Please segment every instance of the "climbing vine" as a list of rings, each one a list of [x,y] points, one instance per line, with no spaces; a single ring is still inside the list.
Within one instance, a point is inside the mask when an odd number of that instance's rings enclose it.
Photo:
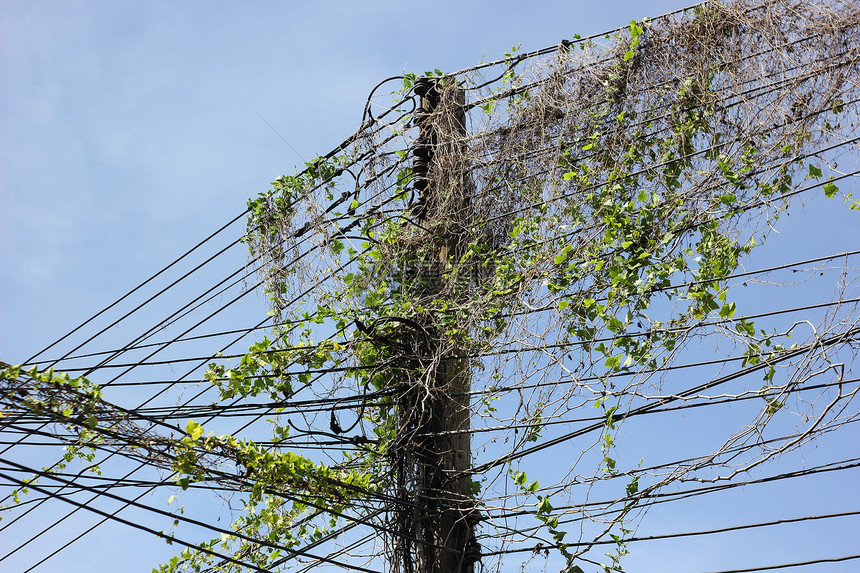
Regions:
[[[824,347],[845,344],[855,322],[832,322],[807,340],[791,340],[795,329],[769,330],[738,299],[732,286],[747,256],[764,241],[797,196],[821,189],[826,198],[841,197],[857,210],[831,155],[842,146],[855,146],[858,52],[856,11],[832,10],[825,4],[767,1],[700,5],[681,15],[632,23],[604,38],[574,38],[549,51],[525,55],[513,48],[502,59],[459,74],[406,74],[387,114],[374,115],[369,101],[361,130],[342,146],[249,200],[244,242],[269,303],[274,326],[233,363],[214,359],[204,375],[223,401],[270,400],[270,441],[212,434],[191,419],[177,439],[127,420],[124,412],[100,399],[98,387],[83,379],[9,367],[2,372],[4,407],[30,410],[73,429],[76,447],[129,447],[140,457],[170,472],[181,490],[200,482],[226,485],[245,494],[232,528],[238,533],[202,543],[266,569],[280,568],[290,550],[331,540],[347,523],[367,525],[386,539],[384,552],[397,571],[410,572],[429,560],[446,558],[431,533],[448,519],[465,528],[455,560],[463,567],[489,563],[512,547],[559,559],[565,572],[618,571],[649,498],[668,485],[759,464],[845,422],[843,417],[806,417],[800,439],[784,439],[768,451],[754,442],[785,409],[789,394],[834,365]],[[647,460],[621,452],[621,428],[627,419],[674,402],[690,401],[742,374],[760,376],[750,390],[762,406],[748,425],[725,437],[723,446],[688,463],[646,472]],[[662,393],[679,356],[695,341],[741,359],[738,375]],[[552,446],[576,442],[576,457],[531,482],[519,464]],[[214,563],[208,552],[188,550],[156,571],[241,571],[235,562]],[[297,436],[328,441],[347,451],[335,461],[293,451]],[[279,415],[309,393],[319,402],[296,423]],[[582,487],[610,497],[592,516],[576,495]],[[592,550],[605,541],[613,548],[597,563]],[[832,412],[851,399],[839,393]]]

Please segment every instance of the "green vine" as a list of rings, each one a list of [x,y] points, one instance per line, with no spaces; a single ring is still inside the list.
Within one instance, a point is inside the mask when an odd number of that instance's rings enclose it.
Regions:
[[[171,471],[179,489],[216,482],[243,493],[232,535],[204,541],[199,547],[229,553],[263,568],[279,568],[285,550],[325,540],[346,519],[381,525],[391,559],[410,563],[444,558],[433,532],[447,526],[463,538],[455,552],[472,566],[482,556],[478,537],[491,538],[482,497],[504,499],[511,481],[524,513],[538,520],[526,539],[540,539],[534,549],[557,550],[568,573],[582,573],[589,542],[569,539],[561,497],[572,498],[576,479],[544,489],[513,463],[550,442],[573,409],[591,404],[597,413],[590,453],[597,469],[584,481],[618,491],[598,540],[613,544],[603,571],[620,571],[641,499],[665,486],[618,453],[619,428],[633,404],[696,335],[718,335],[741,353],[742,366],[763,375],[758,428],[788,409],[777,363],[795,349],[787,332],[768,331],[747,317],[732,288],[733,278],[795,194],[812,185],[860,210],[860,203],[838,189],[822,149],[834,139],[839,123],[851,119],[838,70],[826,69],[816,81],[799,81],[765,101],[783,112],[765,123],[741,101],[760,78],[736,63],[749,59],[750,29],[780,37],[782,18],[760,19],[737,8],[715,4],[696,8],[682,24],[635,20],[603,44],[589,39],[563,43],[549,61],[524,70],[529,59],[513,47],[498,63],[496,77],[405,74],[400,96],[415,98],[413,118],[376,119],[336,152],[307,163],[301,173],[276,179],[268,190],[249,200],[244,240],[269,302],[274,326],[234,362],[211,361],[203,377],[217,389],[220,401],[271,399],[269,442],[211,433],[190,419],[179,437],[167,437],[133,424],[86,379],[7,366],[1,371],[3,407],[28,411],[74,430],[66,459],[91,456],[94,447],[135,448],[158,468]],[[350,450],[334,463],[291,451],[295,434],[320,435]],[[237,564],[215,564],[204,551],[187,550],[154,571],[240,571]],[[324,403],[302,428],[279,417],[304,392]],[[482,445],[490,461],[480,465],[471,429],[483,423],[505,436]],[[425,184],[418,185],[420,159],[429,157]]]

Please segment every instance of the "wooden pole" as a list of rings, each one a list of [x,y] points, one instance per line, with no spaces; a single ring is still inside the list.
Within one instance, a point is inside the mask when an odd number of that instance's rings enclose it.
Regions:
[[[412,397],[410,404],[417,418],[414,449],[416,466],[414,535],[418,541],[416,552],[419,573],[472,573],[481,551],[474,534],[477,518],[468,470],[471,466],[470,429],[470,372],[468,360],[460,358],[462,350],[441,335],[445,329],[428,321],[426,331],[435,333],[424,352],[423,362],[431,366],[425,377],[428,382],[427,392]],[[432,256],[420,265],[418,281],[422,286],[424,297],[430,300],[444,299],[451,296],[440,276],[460,260],[466,247],[462,231],[468,224],[471,205],[462,157],[465,128],[464,91],[456,85],[445,85],[437,78],[420,78],[414,89],[422,99],[418,113],[419,133],[414,170],[416,186],[420,193],[418,205],[414,212],[421,226],[432,231]]]

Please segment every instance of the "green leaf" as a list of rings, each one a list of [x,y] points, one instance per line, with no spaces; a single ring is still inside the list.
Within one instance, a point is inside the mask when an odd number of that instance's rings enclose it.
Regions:
[[[537,510],[539,514],[548,514],[552,511],[553,507],[550,502],[548,497],[544,497],[538,505],[538,510]]]
[[[718,315],[722,318],[732,318],[736,311],[736,304],[733,302],[723,305]]]
[[[200,438],[204,431],[202,426],[190,419],[186,427],[186,431],[189,435],[192,441],[196,441]]]
[[[809,176],[812,177],[817,178],[821,178],[822,176],[822,170],[818,167],[812,164],[809,164],[808,169],[809,167]]]
[[[838,189],[832,182],[829,182],[822,187],[824,191],[827,198],[833,198]]]
[[[755,328],[754,324],[743,319],[740,323],[736,324],[735,328],[736,328],[737,332],[751,336],[755,336]]]
[[[628,496],[634,495],[639,492],[638,481],[638,477],[635,477],[626,487],[626,492]]]

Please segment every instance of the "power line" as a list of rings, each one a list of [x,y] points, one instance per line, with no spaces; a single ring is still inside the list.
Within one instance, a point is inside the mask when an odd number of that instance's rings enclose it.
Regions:
[[[624,544],[647,541],[655,541],[717,534],[737,531],[804,522],[855,516],[860,515],[860,511],[849,511],[836,513],[789,518],[753,523],[742,524],[711,529],[642,536],[636,536],[619,538]],[[619,542],[614,539],[597,539],[592,541],[566,542],[565,545],[571,547],[593,547],[603,545],[615,545]],[[501,555],[514,553],[533,552],[537,548],[533,546],[486,552],[482,555],[486,556]],[[548,548],[546,544],[542,542],[542,548]]]
[[[73,329],[25,361],[25,363],[30,363],[37,357],[75,333],[82,328],[151,282],[208,242],[244,216],[247,211],[244,211],[235,217],[176,259],[106,307],[101,310]]]
[[[174,542],[194,550],[198,550],[210,555],[262,573],[269,573],[265,570],[251,563],[246,563],[229,556],[220,554],[216,552],[189,542],[150,528],[138,523],[124,519],[115,515],[109,514],[88,504],[83,504],[65,497],[59,497],[62,501],[97,514],[106,518],[143,531],[172,543]],[[23,487],[51,496],[51,493],[40,486],[29,483],[6,474],[0,473],[0,477]],[[29,569],[31,570],[39,565],[54,554],[51,554]]]
[[[766,565],[757,567],[738,569],[732,569],[716,571],[711,571],[706,573],[750,573],[760,571],[765,571],[788,568],[797,567],[827,563],[834,563],[860,559],[860,554],[828,558],[822,558],[811,560],[771,565]]]
[[[860,250],[853,250],[778,265],[755,270],[732,273],[726,276],[725,280],[747,277],[788,269],[794,267],[841,258],[847,258],[860,254]],[[74,360],[124,352],[166,345],[172,343],[167,340],[145,344],[129,345],[119,349],[113,349],[65,357],[65,360]],[[247,329],[234,329],[175,339],[173,343],[191,341],[228,335],[247,331]],[[658,290],[668,290],[706,282],[707,281],[693,281],[664,287]],[[287,325],[300,323],[300,320],[290,320],[272,325],[277,328]],[[56,363],[62,359],[41,360],[40,362]],[[113,386],[118,386],[137,383],[114,383]],[[856,176],[860,170],[851,173]],[[268,327],[261,326],[255,330]],[[30,364],[24,362],[25,366]]]
[[[218,408],[213,409],[201,404],[198,404],[194,401],[203,396],[203,392],[198,393],[191,401],[187,401],[182,406],[161,408],[150,407],[146,408],[143,407],[165,390],[163,390],[145,402],[139,408],[126,410],[128,417],[143,416],[147,416],[151,417],[158,416],[158,420],[162,422],[172,417],[176,417],[191,412],[202,415],[205,413],[213,416],[217,414],[227,415],[246,416],[254,417],[257,421],[262,414],[257,413],[267,410],[269,406],[278,407],[270,404],[244,404],[240,406],[237,401],[232,404]],[[338,402],[332,402],[330,408],[328,403],[319,402],[313,404],[309,402],[305,409],[306,412],[321,412],[329,409],[334,413],[335,409],[349,407],[350,402],[345,398]],[[549,348],[560,347],[555,345],[535,346],[534,348],[527,348],[523,344],[518,345],[512,344],[503,350],[506,352],[519,353],[535,351],[547,351]],[[304,234],[300,244],[303,247],[307,245],[306,241],[310,241],[309,236],[313,233],[319,233],[315,236],[323,239],[327,235],[331,235],[325,231],[306,224],[300,231],[295,234],[294,239],[304,232],[302,229],[308,229],[313,232]],[[139,363],[124,365],[131,369],[141,366],[152,366],[162,364],[169,364],[176,361],[163,360],[165,361],[146,361],[156,353],[153,353]],[[147,339],[152,331],[143,338],[138,339],[123,349],[118,350],[116,354],[112,359],[117,358],[123,351],[146,347],[153,347],[149,344],[144,345],[139,343]],[[319,380],[322,376],[331,375],[337,370],[331,369],[319,369],[313,371],[305,370],[301,373],[312,374],[319,374],[314,380]],[[178,337],[164,344],[164,347],[188,339],[196,339],[196,336],[185,336],[193,331],[188,329]],[[372,125],[378,127],[379,130],[383,129],[382,122],[376,121],[376,119],[369,110],[370,103],[369,101],[367,114],[370,118],[367,128]],[[342,150],[358,141],[358,136],[355,133],[336,149]],[[849,330],[848,338],[844,338],[839,341],[834,342],[833,344],[847,344],[853,341],[855,330]],[[832,308],[838,304],[857,302],[856,300],[848,300],[826,303],[822,306],[816,308]],[[327,383],[325,392],[330,390],[333,392],[338,388],[335,380],[333,379]],[[358,178],[350,173],[356,181],[356,195],[345,194],[344,196],[349,197],[353,196],[358,200],[358,182],[362,172],[359,172]],[[701,396],[696,396],[685,393],[682,398],[675,396],[671,398],[672,400],[679,399],[686,399],[701,398]],[[348,400],[354,400],[358,403],[370,403],[361,396],[351,396]],[[162,325],[169,321],[170,324],[185,316],[184,314],[171,321],[175,315],[173,315],[161,323]],[[329,211],[335,207],[331,205],[329,207],[321,217],[327,218]],[[170,387],[180,384],[181,379],[169,382]],[[325,332],[329,325],[321,326],[318,332]],[[776,164],[765,167],[772,169],[778,168],[779,164]],[[409,114],[404,114],[403,116],[394,120],[395,122],[400,121]],[[394,364],[381,363],[379,366],[386,366],[393,367]],[[377,499],[387,503],[391,502],[389,499],[378,498]],[[392,106],[385,113],[391,113],[396,106]],[[309,436],[319,435],[312,432],[309,432],[304,435]],[[198,357],[197,359],[187,359],[197,362],[204,359]],[[289,407],[299,411],[299,408],[294,404]],[[696,366],[704,364],[711,361],[703,361],[696,364]],[[647,400],[654,400],[654,397],[641,397]],[[247,428],[254,420],[248,422],[243,428]],[[738,370],[738,373],[747,372],[748,369]],[[388,172],[384,177],[390,177],[393,172]],[[325,280],[330,280],[333,275],[327,275]],[[848,145],[858,140],[853,140],[850,142],[841,144]],[[356,219],[352,224],[359,224],[359,219]],[[362,123],[362,129],[366,128],[364,120]],[[197,323],[192,329],[201,325],[203,323]],[[730,359],[725,359],[722,363],[728,363]],[[100,353],[93,353],[90,355],[103,355]],[[25,423],[18,419],[15,423]],[[819,187],[822,183],[820,183],[811,188]],[[651,168],[655,165],[659,168],[660,164],[653,164]],[[539,316],[536,320],[540,320],[540,316],[536,314],[532,316]],[[836,147],[832,147],[828,150],[833,151]],[[813,386],[807,386],[806,389],[811,389]],[[631,333],[631,335],[639,335],[639,333]],[[113,368],[122,365],[112,365]],[[517,60],[516,64],[524,60]],[[261,324],[253,328],[259,328],[262,324]],[[145,417],[141,419],[149,420],[149,418]],[[791,312],[800,312],[796,309]],[[730,400],[734,398],[727,398],[724,400]],[[307,252],[315,247],[310,247]],[[332,154],[340,152],[336,150]],[[804,308],[804,310],[810,310],[810,308]],[[684,332],[690,332],[686,328]],[[181,360],[187,360],[184,356]],[[324,391],[316,391],[319,394]],[[330,444],[320,444],[326,446]],[[117,379],[118,378],[114,378],[114,383]],[[760,98],[765,96],[756,96]],[[309,291],[306,291],[301,297]],[[644,414],[649,412],[640,412]],[[340,219],[331,219],[334,220],[342,220]],[[631,416],[636,414],[630,413]],[[796,190],[792,193],[800,191]],[[759,207],[763,205],[759,203]],[[341,442],[340,446],[344,446]],[[569,43],[564,46],[569,46]],[[550,53],[550,50],[545,53]],[[190,376],[190,373],[185,375]],[[688,406],[693,408],[693,405]],[[815,150],[817,152],[822,150]],[[659,409],[653,411],[660,411]]]
[[[759,364],[751,365],[743,369],[707,382],[697,385],[682,392],[677,393],[667,400],[638,407],[626,412],[619,412],[615,419],[620,421],[628,417],[644,413],[654,409],[658,406],[688,396],[697,394],[705,390],[728,382],[740,376],[754,372],[770,366],[769,362],[765,361]],[[594,430],[604,424],[600,423],[551,439],[541,444],[517,452],[502,456],[492,461],[474,467],[469,471],[476,474],[481,473],[500,465],[564,442]],[[843,341],[850,337],[860,333],[860,327],[855,327],[845,333],[838,334],[819,340],[818,344],[824,348]],[[807,348],[788,350],[782,355],[777,358],[780,362],[805,352]]]

